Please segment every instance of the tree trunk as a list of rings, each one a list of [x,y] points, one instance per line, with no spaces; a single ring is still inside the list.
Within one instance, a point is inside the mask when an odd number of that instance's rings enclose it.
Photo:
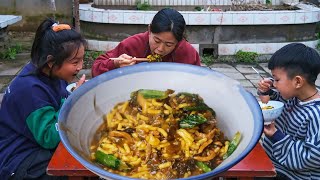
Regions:
[[[79,0],[74,0],[73,14],[74,24],[75,30],[80,33],[80,24],[79,9]]]

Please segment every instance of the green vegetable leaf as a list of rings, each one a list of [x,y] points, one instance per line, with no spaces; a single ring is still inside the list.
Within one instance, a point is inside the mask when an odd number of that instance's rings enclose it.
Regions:
[[[142,89],[138,90],[138,92],[139,93],[146,99],[163,99],[167,98],[169,94],[168,95],[167,91],[151,90],[145,89]]]
[[[200,103],[200,104],[193,106],[184,107],[183,110],[186,111],[202,111],[209,110],[215,118],[216,113],[215,115],[215,111],[204,103]]]
[[[226,153],[224,154],[223,159],[225,159],[231,155],[235,150],[239,144],[239,143],[241,139],[241,134],[240,132],[236,132],[236,133],[233,138]]]
[[[100,151],[96,151],[95,156],[97,162],[108,167],[113,169],[118,170],[118,169],[120,165],[120,160],[115,157],[114,155],[110,154],[106,154]]]
[[[193,128],[193,127],[204,123],[207,122],[207,119],[202,116],[193,114],[194,115],[189,115],[187,116],[183,119],[179,121],[179,124],[180,128]]]
[[[210,167],[206,164],[202,162],[198,161],[196,161],[196,166],[200,169],[205,172],[209,172],[212,171]]]
[[[129,166],[124,162],[123,162],[115,157],[113,154],[106,154],[103,152],[98,150],[97,152],[96,150],[95,157],[97,162],[103,165],[113,169],[127,172],[127,171],[131,170],[131,167]]]

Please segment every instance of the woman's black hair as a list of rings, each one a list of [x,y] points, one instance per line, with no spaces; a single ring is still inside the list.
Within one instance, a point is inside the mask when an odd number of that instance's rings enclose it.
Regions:
[[[68,29],[60,30],[56,32],[52,29],[52,24],[59,23],[49,18],[47,18],[41,23],[36,32],[35,38],[32,46],[31,57],[31,62],[37,67],[37,71],[41,71],[47,65],[48,61],[47,57],[50,55],[53,57],[51,60],[55,66],[61,67],[61,66],[65,60],[81,47],[81,45],[86,46],[86,42],[79,32],[77,32],[73,29]]]
[[[152,33],[171,32],[172,32],[177,41],[181,41],[184,37],[184,33],[186,26],[185,20],[184,19],[182,15],[177,11],[173,9],[167,8],[163,8],[165,9],[160,10],[154,17],[150,25],[150,30]]]
[[[282,68],[286,71],[289,78],[292,78],[297,75],[301,75],[306,79],[308,83],[314,85],[318,75],[320,71],[320,57],[317,51],[301,43],[292,43],[283,47],[274,53],[270,60],[269,59],[268,68],[271,70],[278,68]]]

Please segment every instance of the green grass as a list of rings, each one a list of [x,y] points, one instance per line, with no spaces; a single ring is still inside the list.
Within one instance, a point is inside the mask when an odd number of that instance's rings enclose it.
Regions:
[[[214,56],[212,55],[205,54],[200,57],[201,61],[201,63],[206,64],[204,65],[208,66],[212,65],[215,61]]]
[[[255,63],[257,62],[257,58],[259,55],[258,53],[254,52],[248,52],[240,50],[235,54],[235,55],[237,62],[248,63]]]

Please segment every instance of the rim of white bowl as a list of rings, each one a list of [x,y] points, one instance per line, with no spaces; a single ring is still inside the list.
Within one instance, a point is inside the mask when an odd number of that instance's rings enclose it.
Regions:
[[[158,62],[156,63],[140,63],[133,66],[129,66],[116,69],[109,71],[94,78],[78,88],[77,91],[73,92],[67,99],[62,106],[58,118],[58,124],[63,123],[67,119],[63,119],[70,111],[72,106],[76,103],[77,99],[92,88],[98,85],[102,82],[106,81],[125,75],[137,73],[144,71],[155,71],[160,70],[185,72],[200,75],[208,75],[213,74],[216,76],[231,79],[223,74],[204,67],[186,64],[179,63],[165,62]],[[229,165],[220,166],[216,168],[209,172],[198,175],[185,178],[181,178],[178,180],[193,180],[204,179],[212,177],[229,169],[235,165],[248,155],[258,142],[262,133],[263,129],[263,116],[261,111],[260,106],[255,98],[252,94],[247,91],[239,84],[239,88],[240,92],[250,107],[253,115],[254,123],[254,127],[252,140],[250,142],[243,152],[240,153],[238,157],[230,161]],[[96,174],[108,177],[109,178],[123,180],[132,180],[136,179],[112,173],[107,171],[103,169],[97,165],[90,163],[83,157],[74,149],[72,147],[67,138],[65,131],[61,129],[59,124],[59,133],[61,140],[68,152],[84,166],[89,170]]]
[[[279,105],[281,106],[279,106],[275,108],[275,107],[271,109],[260,109],[265,112],[272,111],[283,108],[284,107],[284,103],[280,101],[275,100],[271,100],[266,104],[264,104],[268,106],[270,102],[271,103]],[[262,102],[261,101],[258,102],[260,106],[261,107]]]

